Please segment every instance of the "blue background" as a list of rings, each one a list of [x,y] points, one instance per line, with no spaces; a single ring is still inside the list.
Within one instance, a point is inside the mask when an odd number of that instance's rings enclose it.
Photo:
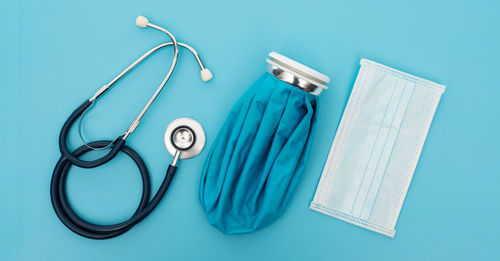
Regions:
[[[1,47],[1,122],[2,151],[0,260],[352,260],[460,260],[499,260],[500,209],[499,120],[500,1],[315,1],[128,1],[0,1],[3,20]],[[138,29],[133,22],[138,14],[147,16],[155,23],[171,30],[178,39],[196,47],[216,77],[208,85],[201,82],[197,65],[189,54],[183,50],[175,75],[128,142],[143,156],[151,171],[155,192],[171,159],[163,145],[163,132],[169,122],[180,116],[194,117],[204,125],[210,147],[229,110],[250,84],[264,72],[266,54],[274,50],[311,66],[332,77],[331,88],[321,96],[318,127],[307,169],[284,215],[268,227],[250,234],[227,236],[209,225],[198,201],[199,176],[208,148],[196,159],[181,162],[180,169],[162,203],[147,219],[122,236],[104,241],[89,240],[72,233],[57,218],[50,203],[49,186],[52,170],[59,156],[57,141],[60,128],[70,112],[146,50],[165,41],[166,37],[154,30]],[[368,58],[448,86],[432,125],[397,225],[394,239],[346,223],[308,209],[345,104],[357,73],[359,58]],[[107,223],[123,220],[132,213],[139,199],[141,186],[137,170],[129,158],[120,155],[116,161],[94,170],[72,169],[68,182],[70,201],[78,212],[94,222]],[[170,63],[171,50],[163,50],[130,74],[101,99],[86,119],[85,130],[90,140],[114,137],[125,130],[159,83]],[[71,137],[72,149],[80,145],[75,131]]]

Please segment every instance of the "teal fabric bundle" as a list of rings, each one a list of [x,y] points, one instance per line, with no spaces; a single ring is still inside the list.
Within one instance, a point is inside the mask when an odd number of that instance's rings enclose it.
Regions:
[[[317,97],[278,79],[268,72],[257,80],[232,109],[217,137],[206,160],[201,177],[200,192],[200,200],[210,223],[226,234],[234,234],[250,232],[269,224],[282,214],[304,170],[310,149],[316,119]]]

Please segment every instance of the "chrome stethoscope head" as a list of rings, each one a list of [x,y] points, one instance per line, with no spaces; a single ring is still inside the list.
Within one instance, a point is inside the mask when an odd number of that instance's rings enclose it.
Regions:
[[[189,159],[198,155],[204,148],[206,138],[204,130],[200,123],[191,118],[183,117],[184,118],[179,118],[173,121],[167,126],[164,137],[164,142],[166,147],[170,154],[174,156],[172,164],[174,167],[177,163],[178,159]]]

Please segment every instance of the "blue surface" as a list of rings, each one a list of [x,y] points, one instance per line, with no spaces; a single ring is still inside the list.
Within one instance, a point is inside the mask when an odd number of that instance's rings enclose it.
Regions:
[[[500,206],[499,98],[500,22],[499,1],[420,1],[412,3],[399,1],[218,1],[138,1],[134,3],[90,1],[25,1],[0,3],[4,26],[1,47],[0,71],[2,84],[1,118],[2,158],[0,260],[242,260],[443,260],[499,260]],[[332,87],[321,97],[318,126],[309,163],[285,214],[272,225],[251,234],[227,236],[209,225],[198,200],[198,188],[201,169],[208,150],[195,159],[184,161],[166,197],[152,215],[123,236],[105,241],[94,241],[72,234],[57,218],[50,204],[49,185],[52,169],[59,156],[57,141],[59,129],[71,111],[143,52],[166,39],[156,31],[139,29],[133,24],[138,13],[148,16],[155,22],[170,29],[179,39],[196,46],[216,77],[206,86],[200,81],[195,62],[183,52],[175,74],[138,129],[128,141],[147,160],[156,190],[172,157],[164,149],[162,138],[166,124],[180,116],[193,116],[204,125],[210,146],[232,105],[264,70],[266,54],[274,50],[296,59],[332,77]],[[315,212],[308,209],[346,100],[357,73],[359,60],[364,57],[445,84],[447,88],[439,106],[397,225],[396,237],[392,239]],[[122,220],[132,213],[140,193],[139,175],[129,159],[121,157],[108,165],[92,171],[73,168],[69,178],[70,200],[80,214],[94,221],[103,223]],[[113,138],[125,129],[156,87],[170,62],[171,51],[165,50],[153,57],[107,93],[88,116],[85,129],[90,139]],[[73,132],[72,147],[80,143]]]

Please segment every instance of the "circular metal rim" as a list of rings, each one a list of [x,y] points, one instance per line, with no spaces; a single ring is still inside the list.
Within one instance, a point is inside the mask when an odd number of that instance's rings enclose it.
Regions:
[[[172,141],[171,136],[176,128],[183,126],[185,126],[189,128],[193,131],[195,139],[193,146],[186,150],[181,151],[180,159],[189,159],[194,157],[201,153],[204,147],[206,139],[205,133],[203,128],[200,123],[195,120],[191,118],[186,117],[182,117],[175,120],[170,123],[165,130],[164,139],[165,146],[171,155],[174,156],[177,150]]]
[[[172,144],[177,150],[184,151],[188,150],[193,147],[196,142],[196,135],[193,130],[193,129],[188,126],[184,125],[180,125],[173,130],[171,135],[170,136],[170,141]],[[187,129],[191,134],[193,139],[191,143],[186,148],[182,148],[177,145],[174,139],[175,134],[181,129]]]

